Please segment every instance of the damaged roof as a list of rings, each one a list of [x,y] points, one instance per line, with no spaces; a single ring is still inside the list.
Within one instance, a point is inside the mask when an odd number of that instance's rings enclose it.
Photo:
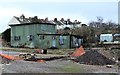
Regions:
[[[19,17],[13,16],[14,17],[10,20],[9,25],[9,26],[18,25],[31,24],[35,23],[39,24],[37,23],[41,24],[45,24],[56,25],[69,25],[74,24],[78,24],[82,23],[76,20],[73,22],[69,20],[71,19],[64,20],[64,18],[61,18],[61,20],[57,20],[57,18],[54,18],[54,20],[48,20],[48,18],[43,19],[39,19],[37,16],[26,18],[23,14]]]

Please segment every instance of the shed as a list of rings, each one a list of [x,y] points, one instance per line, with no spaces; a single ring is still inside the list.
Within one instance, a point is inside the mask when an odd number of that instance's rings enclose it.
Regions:
[[[47,19],[43,20],[45,19],[38,19],[37,16],[36,16],[32,18],[27,18],[23,15],[19,16],[21,17],[17,17],[15,16],[10,20],[9,25],[11,28],[11,46],[14,47],[23,47],[38,48],[71,48],[78,47],[82,44],[83,40],[83,38],[79,36],[73,35],[63,34],[59,34],[55,33],[57,32],[56,28],[56,24],[52,23]]]
[[[113,35],[111,34],[101,34],[100,37],[100,41],[103,42],[101,41],[106,42],[112,42],[113,40]]]

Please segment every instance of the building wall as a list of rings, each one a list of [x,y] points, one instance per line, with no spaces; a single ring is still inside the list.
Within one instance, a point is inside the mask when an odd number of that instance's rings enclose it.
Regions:
[[[27,47],[34,48],[34,47],[41,48],[49,48],[53,47],[60,48],[67,48],[76,47],[75,42],[76,44],[76,39],[78,44],[78,40],[80,42],[82,42],[77,39],[72,37],[74,37],[75,36],[67,35],[62,35],[56,34],[56,32],[55,25],[51,25],[39,24],[32,24],[30,25],[23,25],[11,26],[11,45],[14,46],[18,46],[18,47],[23,45]],[[39,34],[41,35],[38,35]]]
[[[52,34],[56,32],[55,27],[54,25],[49,25],[45,24],[47,25],[43,24],[33,24],[29,25],[25,25],[11,26],[11,45],[14,46],[25,45],[26,44],[30,45],[31,43],[38,44],[38,39],[37,36],[38,38],[37,34],[40,33],[47,33]],[[28,39],[31,34],[33,36],[33,40],[32,41],[28,41],[30,40]]]
[[[81,46],[83,42],[83,38],[72,36],[71,39],[71,48],[81,47],[79,46]]]
[[[70,48],[70,36],[66,36],[54,35],[39,35],[39,48],[53,48],[51,47],[60,48]],[[62,37],[63,44],[60,43],[60,37]],[[44,37],[44,38],[43,39],[43,37]]]
[[[8,24],[20,24],[20,23],[15,17],[15,15],[9,22]]]
[[[58,35],[56,34],[52,35],[48,35],[50,34],[44,35],[40,34],[39,37],[39,43],[38,47],[41,48],[52,48],[53,47],[63,49],[69,48],[73,48],[80,47],[83,42],[83,38],[79,38],[71,35]],[[43,37],[44,37],[44,38],[43,39]]]

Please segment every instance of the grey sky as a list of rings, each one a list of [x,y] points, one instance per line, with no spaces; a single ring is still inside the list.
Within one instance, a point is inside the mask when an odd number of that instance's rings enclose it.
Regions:
[[[77,19],[78,20],[82,22],[82,23],[86,23],[86,24],[90,22],[91,21],[95,21],[97,16],[100,16],[104,18],[104,21],[108,21],[111,20],[113,22],[117,23],[118,21],[118,2],[114,0],[115,1],[111,0],[109,1],[111,2],[103,2],[105,1],[101,2],[90,2],[86,1],[86,2],[73,1],[69,0],[71,1],[65,1],[59,2],[59,0],[57,2],[53,0],[50,2],[46,0],[43,2],[36,1],[36,3],[34,0],[26,1],[17,2],[16,0],[16,2],[13,0],[13,2],[4,2],[4,1],[0,3],[0,18],[1,16],[0,20],[1,24],[0,25],[0,32],[3,32],[6,28],[10,27],[8,25],[8,23],[13,16],[21,16],[19,15],[23,14],[27,17],[38,16],[40,18],[44,18],[48,17],[49,19],[53,19],[57,17],[59,19],[63,18],[68,19],[69,17],[72,21]]]

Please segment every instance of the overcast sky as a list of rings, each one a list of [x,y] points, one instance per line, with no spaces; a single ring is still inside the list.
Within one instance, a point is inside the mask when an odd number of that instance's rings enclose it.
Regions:
[[[83,23],[87,23],[86,24],[90,22],[91,21],[95,21],[97,16],[99,16],[103,17],[105,22],[111,20],[113,22],[117,23],[118,21],[118,0],[86,0],[41,0],[18,0],[20,1],[14,0],[2,0],[4,1],[0,1],[0,33],[7,29],[9,27],[8,24],[8,23],[13,16],[18,16],[18,17],[22,14],[23,14],[27,17],[30,17],[37,16],[44,19],[44,18],[48,17],[48,19],[53,19],[57,17],[59,21],[62,18],[68,19],[69,17],[71,20],[72,21],[77,19]]]

